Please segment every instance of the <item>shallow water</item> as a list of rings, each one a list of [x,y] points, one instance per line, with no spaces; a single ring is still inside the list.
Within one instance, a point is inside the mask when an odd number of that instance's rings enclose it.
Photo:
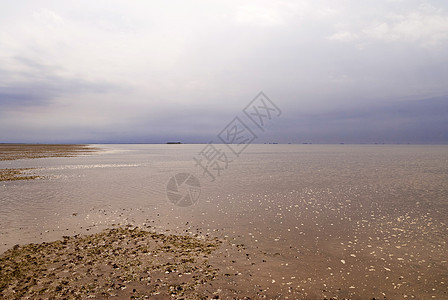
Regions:
[[[256,275],[284,295],[298,291],[312,298],[320,298],[333,296],[355,298],[375,297],[446,298],[448,275],[448,222],[448,146],[380,145],[252,145],[238,157],[226,151],[231,162],[212,183],[193,160],[206,145],[96,145],[104,150],[92,155],[68,158],[51,158],[0,162],[0,168],[38,168],[32,171],[45,177],[34,181],[0,182],[0,253],[18,243],[49,241],[70,234],[97,232],[106,227],[119,224],[144,224],[172,232],[209,234],[245,244],[255,258],[268,257],[253,267]],[[179,207],[169,201],[166,192],[167,184],[172,176],[182,172],[191,173],[200,180],[201,190],[198,202],[193,206]]]

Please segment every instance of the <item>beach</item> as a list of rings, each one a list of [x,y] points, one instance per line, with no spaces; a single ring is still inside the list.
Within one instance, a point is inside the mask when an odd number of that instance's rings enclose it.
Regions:
[[[31,168],[38,178],[3,182],[0,198],[2,205],[0,226],[1,248],[2,296],[13,299],[19,295],[37,297],[108,297],[115,295],[124,298],[167,297],[191,299],[209,298],[325,299],[444,298],[446,294],[447,270],[446,181],[446,146],[288,145],[253,145],[249,152],[237,160],[213,183],[195,169],[193,158],[205,145],[94,145],[101,150],[82,156],[25,159],[1,162],[1,168]],[[175,206],[167,197],[166,190],[170,178],[180,172],[190,172],[200,179],[201,196],[197,204],[186,207]]]
[[[448,1],[351,0],[293,1],[76,1],[2,1],[0,16],[0,299],[302,299],[309,300],[448,299]]]
[[[239,280],[242,276],[253,277],[247,266],[255,266],[255,262],[248,263],[252,259],[243,244],[235,245],[224,239],[207,237],[197,232],[186,235],[175,235],[161,232],[150,225],[144,224],[143,228],[128,226],[113,226],[96,234],[64,236],[59,240],[35,244],[17,245],[0,255],[0,296],[5,299],[15,299],[30,298],[36,299],[59,298],[105,298],[114,297],[136,299],[164,299],[168,297],[194,299],[233,297],[238,298],[258,296],[263,298],[280,296],[280,290],[273,288],[272,292],[259,284],[252,284],[252,280]],[[0,161],[57,157],[74,157],[79,155],[92,153],[100,149],[84,145],[0,145]],[[9,168],[0,170],[0,181],[31,180],[44,177],[36,175],[28,175],[33,168]]]

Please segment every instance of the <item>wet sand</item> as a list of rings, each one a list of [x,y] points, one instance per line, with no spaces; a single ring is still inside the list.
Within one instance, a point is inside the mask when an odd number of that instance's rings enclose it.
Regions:
[[[118,228],[106,230],[96,235],[67,237],[56,242],[17,246],[3,254],[0,260],[0,297],[8,299],[17,299],[23,297],[41,298],[62,297],[85,298],[93,296],[100,297],[132,297],[137,298],[145,296],[196,296],[196,286],[204,284],[216,277],[217,272],[207,261],[207,256],[220,245],[218,240],[202,239],[185,236],[168,235],[145,231],[135,228]]]
[[[85,145],[54,144],[0,144],[0,161],[16,160],[21,159],[29,159],[55,157],[70,157],[93,152],[98,150]],[[31,173],[32,168],[0,168],[0,181],[30,180],[39,178],[39,176]]]
[[[64,144],[0,144],[0,161],[8,160],[27,159],[39,158],[52,157],[69,157],[96,151],[98,150],[93,148],[86,145]]]
[[[0,298],[5,299],[17,299],[28,298],[39,299],[58,298],[83,299],[92,297],[102,299],[113,297],[121,299],[164,299],[168,298],[181,299],[245,299],[262,298],[273,299],[288,298],[274,280],[268,278],[268,273],[257,273],[255,268],[264,263],[269,269],[268,254],[262,258],[251,255],[243,244],[233,244],[224,239],[207,237],[197,234],[193,236],[157,233],[150,225],[144,229],[127,226],[104,230],[100,233],[84,236],[66,236],[61,240],[39,244],[17,245],[0,256]],[[300,294],[294,293],[293,298]]]
[[[316,154],[302,151],[292,155],[299,147],[285,146],[286,153],[295,159],[282,157],[283,152],[261,154],[255,153],[228,170],[231,174],[216,185],[204,184],[202,201],[190,208],[179,208],[171,204],[155,187],[163,192],[170,175],[167,171],[179,165],[174,155],[162,158],[160,166],[155,159],[169,150],[147,145],[148,151],[139,156],[124,146],[127,152],[72,158],[38,168],[39,173],[46,176],[44,180],[3,182],[3,229],[0,238],[8,265],[16,256],[29,258],[21,252],[27,247],[37,255],[45,254],[46,262],[20,283],[11,280],[2,291],[5,296],[15,298],[10,289],[23,290],[24,286],[34,284],[27,289],[35,293],[35,285],[46,289],[40,297],[62,297],[62,292],[79,293],[80,297],[108,297],[103,291],[125,298],[185,298],[286,299],[446,299],[448,281],[446,207],[447,192],[446,151],[437,148],[383,147],[374,149],[321,146],[315,146]],[[190,238],[215,245],[209,248],[196,247],[192,262],[183,248],[172,244]],[[37,246],[52,249],[66,240],[70,247],[57,249],[57,257],[68,257],[71,266],[55,265],[50,254]],[[140,253],[140,245],[157,246],[162,250],[156,256]],[[124,270],[145,277],[139,270],[147,271],[152,281],[144,282],[139,277],[125,278]],[[146,233],[117,235],[111,228],[127,231],[137,226]],[[104,256],[91,257],[87,253],[97,247],[105,250]],[[18,162],[12,166],[22,168],[37,166],[34,162],[23,164]],[[33,242],[35,246],[19,246],[11,250],[16,242],[23,245]],[[54,280],[68,288],[50,285]],[[170,264],[176,264],[173,270],[162,269]],[[74,277],[74,281],[63,279],[62,275]],[[17,263],[15,273],[20,273],[21,265]],[[129,265],[126,270],[112,266]],[[29,276],[39,283],[27,282]],[[136,267],[133,254],[140,263]],[[184,274],[187,266],[193,270]],[[87,271],[90,266],[95,277]]]
[[[113,297],[139,299],[164,299],[168,297],[194,299],[245,298],[276,298],[280,297],[280,289],[262,286],[262,282],[254,283],[251,278],[255,270],[251,270],[256,264],[243,244],[235,244],[223,239],[213,238],[198,233],[187,235],[162,233],[149,224],[145,228],[117,225],[94,234],[84,235],[64,236],[61,240],[15,246],[0,255],[0,298],[5,299],[15,299],[30,298],[37,299],[60,298],[106,298]],[[0,161],[57,157],[71,157],[99,150],[83,145],[38,145],[0,144]],[[0,181],[32,180],[41,177],[33,173],[34,168],[0,168]],[[267,260],[259,258],[264,264]]]
[[[5,181],[26,180],[30,180],[35,179],[40,177],[36,175],[29,175],[30,170],[34,170],[31,168],[21,168],[11,169],[5,168],[7,169],[0,169],[0,181]]]

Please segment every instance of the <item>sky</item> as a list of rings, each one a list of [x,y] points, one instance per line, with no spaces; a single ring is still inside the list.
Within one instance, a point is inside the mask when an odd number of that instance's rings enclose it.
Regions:
[[[391,0],[233,1],[116,1],[112,0],[86,1],[0,1],[0,142],[51,143],[164,143],[168,141],[191,143],[219,142],[217,136],[237,115],[245,122],[243,110],[261,90],[281,111],[281,115],[270,120],[264,131],[258,131],[256,142],[301,143],[405,143],[448,144],[448,1]]]

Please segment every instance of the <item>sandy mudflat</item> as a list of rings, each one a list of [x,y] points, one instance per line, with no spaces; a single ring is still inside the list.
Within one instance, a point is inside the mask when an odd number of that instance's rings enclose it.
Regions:
[[[172,171],[184,166],[201,146],[189,146],[166,153],[169,146],[151,145],[105,147],[106,155],[56,159],[3,161],[2,168],[39,168],[25,171],[26,175],[49,176],[41,180],[17,182],[2,182],[0,193],[0,266],[0,299],[64,299],[88,298],[143,299],[214,299],[344,299],[447,299],[447,194],[446,149],[426,147],[389,147],[369,150],[356,146],[337,154],[335,146],[318,146],[316,154],[295,146],[284,146],[285,151],[268,151],[261,145],[247,161],[233,166],[228,176],[216,185],[202,183],[204,196],[198,204],[189,208],[177,208],[166,199],[166,186]]]
[[[35,158],[56,157],[69,157],[90,152],[93,152],[97,150],[86,145],[58,144],[0,144],[0,161],[6,160],[27,159]]]
[[[117,296],[138,298],[145,296],[196,296],[196,287],[214,279],[218,272],[207,262],[207,257],[219,244],[218,240],[203,240],[186,236],[159,234],[134,228],[115,228],[94,235],[86,236],[65,237],[61,240],[49,243],[35,244],[14,247],[3,254],[0,259],[0,294],[1,298],[14,299],[23,297],[42,298],[56,297],[85,298],[90,296],[103,297]]]
[[[86,236],[65,237],[61,240],[39,244],[17,245],[0,256],[0,299],[20,299],[24,298],[41,299],[74,299],[118,297],[120,299],[212,299],[233,298],[237,299],[272,298],[269,292],[258,284],[254,285],[250,279],[251,274],[226,267],[230,260],[234,263],[238,260],[248,260],[249,254],[242,253],[243,245],[232,245],[216,238],[163,234],[132,227],[122,227],[106,230],[97,234]]]
[[[97,149],[84,145],[76,145],[54,144],[49,145],[41,144],[0,144],[0,161],[24,159],[44,158],[51,157],[70,157],[82,154],[90,153],[98,150]],[[30,174],[30,168],[24,169],[25,168],[17,169],[13,169],[5,168],[0,170],[0,181],[29,180],[39,178],[39,176],[34,174]]]
[[[38,178],[40,176],[27,174],[32,169],[28,168],[24,168],[12,169],[5,168],[7,169],[0,169],[0,181],[5,181],[26,180],[30,180]]]

